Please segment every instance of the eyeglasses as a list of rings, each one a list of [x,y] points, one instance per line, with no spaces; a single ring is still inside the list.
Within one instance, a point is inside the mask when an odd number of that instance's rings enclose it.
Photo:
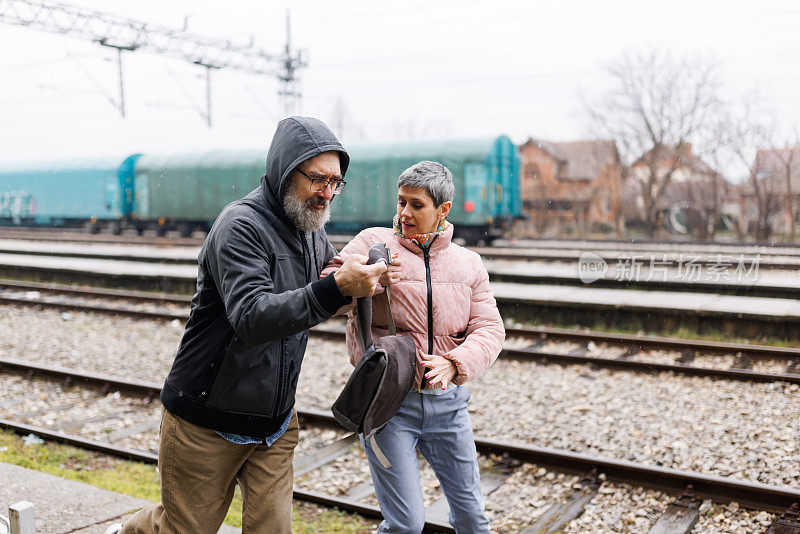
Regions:
[[[311,181],[311,189],[315,192],[323,192],[326,187],[330,186],[332,194],[338,194],[343,190],[346,184],[346,181],[336,178],[314,178],[308,175],[300,169],[298,167],[296,170]]]

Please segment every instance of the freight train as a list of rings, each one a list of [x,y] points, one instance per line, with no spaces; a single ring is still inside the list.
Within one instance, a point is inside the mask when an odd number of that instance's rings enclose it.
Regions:
[[[222,208],[257,187],[264,171],[266,150],[261,150],[213,151],[171,154],[136,154],[95,161],[71,161],[34,165],[0,166],[0,225],[67,227],[83,227],[93,231],[107,230],[117,233],[128,227],[138,231],[155,230],[160,234],[173,230],[187,236],[196,230],[207,231]],[[455,225],[458,236],[469,242],[488,241],[502,234],[522,212],[519,177],[520,161],[518,150],[507,136],[488,139],[347,146],[351,159],[345,192],[334,199],[331,219],[327,226],[329,233],[343,232],[352,233],[366,227],[389,225],[395,211],[397,178],[404,169],[421,160],[439,161],[452,170],[456,186],[456,196],[450,219]]]

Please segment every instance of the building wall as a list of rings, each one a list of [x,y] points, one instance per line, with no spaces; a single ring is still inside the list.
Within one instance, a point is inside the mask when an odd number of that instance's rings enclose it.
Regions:
[[[536,144],[526,144],[520,147],[521,163],[521,191],[523,202],[523,209],[528,219],[525,225],[527,230],[537,233],[565,233],[569,231],[585,231],[601,225],[616,227],[622,205],[621,190],[621,168],[617,162],[605,164],[597,177],[591,180],[566,179],[562,176],[565,165]]]
[[[535,145],[523,145],[520,150],[521,164],[521,186],[523,202],[528,201],[529,203],[537,199],[541,199],[541,185],[552,185],[558,170],[558,163],[552,156],[542,149]]]
[[[607,225],[622,230],[618,225],[624,225],[624,221],[621,216],[623,205],[622,169],[618,162],[604,164],[600,175],[592,184],[591,194],[587,221],[589,225]]]

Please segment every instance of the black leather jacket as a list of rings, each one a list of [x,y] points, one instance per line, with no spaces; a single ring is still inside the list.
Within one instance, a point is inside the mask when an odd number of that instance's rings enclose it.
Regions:
[[[215,222],[200,252],[197,291],[192,301],[190,316],[176,357],[161,394],[162,403],[170,411],[191,422],[215,430],[261,437],[270,435],[278,429],[294,406],[297,381],[307,342],[307,329],[324,321],[351,300],[341,294],[332,276],[320,279],[320,272],[336,253],[323,229],[312,233],[299,231],[285,214],[280,199],[294,168],[301,162],[325,151],[339,151],[343,174],[349,161],[346,153],[335,137],[319,120],[294,117],[280,122],[267,157],[267,171],[259,187],[245,197],[226,206]]]

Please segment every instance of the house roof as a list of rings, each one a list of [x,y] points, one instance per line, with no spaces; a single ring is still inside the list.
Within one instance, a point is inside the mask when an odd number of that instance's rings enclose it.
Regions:
[[[709,175],[717,174],[715,170],[713,169],[703,161],[693,152],[691,143],[686,143],[679,151],[674,147],[662,147],[658,156],[658,166],[662,165],[675,166],[675,168],[685,167],[697,173]],[[651,158],[655,148],[647,151],[633,163],[632,167],[642,166],[647,165],[648,158]]]
[[[600,176],[605,165],[616,163],[619,159],[616,146],[613,140],[587,140],[568,142],[558,142],[542,141],[531,138],[525,144],[535,144],[561,162],[564,166],[559,174],[559,179],[566,180],[593,180]]]

